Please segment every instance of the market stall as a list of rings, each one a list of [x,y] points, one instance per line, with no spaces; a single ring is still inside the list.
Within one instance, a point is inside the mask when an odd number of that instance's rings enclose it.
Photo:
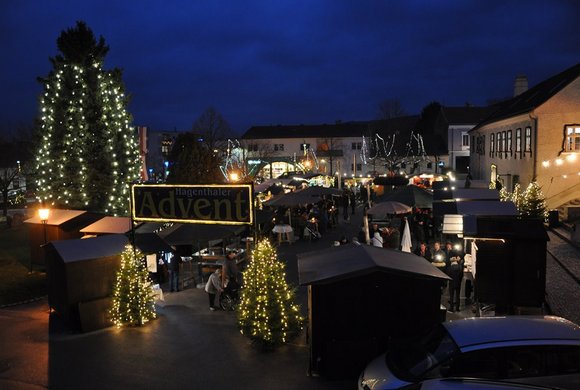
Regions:
[[[377,355],[385,351],[390,340],[415,335],[445,319],[440,304],[442,284],[450,278],[420,257],[409,253],[363,245],[345,245],[298,255],[299,284],[308,286],[308,329],[310,353],[309,372],[336,378],[355,378],[369,361]]]

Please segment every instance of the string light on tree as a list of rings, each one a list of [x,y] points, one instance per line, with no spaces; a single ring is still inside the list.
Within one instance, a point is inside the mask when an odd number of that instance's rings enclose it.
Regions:
[[[238,311],[238,320],[241,333],[245,335],[258,345],[267,349],[286,343],[299,333],[302,328],[303,319],[298,305],[294,303],[295,295],[293,290],[285,280],[285,264],[278,260],[276,250],[268,240],[263,240],[258,242],[256,247],[251,255],[251,260],[247,270],[243,273],[244,279],[244,286],[241,290],[241,300]]]
[[[117,327],[126,326],[140,326],[155,318],[156,314],[154,303],[154,297],[151,287],[152,283],[150,279],[148,271],[146,267],[144,255],[130,244],[126,246],[121,258],[121,266],[117,273],[113,294],[113,305],[109,312],[112,321]]]
[[[41,80],[44,90],[40,100],[39,133],[41,137],[36,157],[38,197],[49,204],[95,211],[113,215],[127,214],[128,185],[139,178],[140,158],[137,138],[130,124],[132,119],[126,108],[128,100],[124,92],[120,69],[104,70],[103,65],[108,49],[102,37],[97,42],[91,30],[82,22],[78,22],[76,27],[62,32],[57,41],[60,54],[51,59],[53,69],[46,78]]]

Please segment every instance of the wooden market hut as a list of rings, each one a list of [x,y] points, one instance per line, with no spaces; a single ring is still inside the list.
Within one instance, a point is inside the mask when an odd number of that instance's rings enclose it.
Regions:
[[[101,214],[94,213],[81,210],[70,210],[52,209],[45,224],[44,225],[37,214],[23,222],[28,223],[29,238],[29,242],[31,254],[31,263],[38,265],[45,266],[46,262],[43,246],[49,242],[53,241],[82,238],[83,234],[79,231],[83,228],[102,218]]]
[[[445,313],[441,308],[441,287],[448,277],[424,259],[413,254],[394,250],[351,244],[298,255],[299,284],[308,286],[308,326],[310,350],[310,372],[333,378],[354,379],[372,358],[384,352],[391,340],[409,337],[427,329],[444,319]]]
[[[121,254],[129,240],[125,235],[113,234],[94,238],[53,241],[47,245],[47,265],[48,295],[49,305],[56,315],[63,319],[68,328],[90,331],[111,325],[106,312],[111,306],[111,300],[116,274],[121,262]]]
[[[537,309],[531,313],[541,312],[545,299],[547,242],[549,239],[542,219],[524,218],[517,216],[477,216],[475,233],[465,232],[464,237],[476,244],[471,252],[475,266],[475,285],[474,296],[478,302],[496,305],[496,314],[516,314],[528,312],[533,308]],[[473,226],[473,223],[464,222],[464,226]]]

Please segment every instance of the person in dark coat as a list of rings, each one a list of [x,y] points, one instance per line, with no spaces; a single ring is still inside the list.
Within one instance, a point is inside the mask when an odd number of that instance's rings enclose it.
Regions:
[[[463,255],[458,247],[457,243],[454,248],[451,243],[447,243],[448,263],[448,270],[447,274],[453,279],[449,282],[449,296],[450,312],[459,311],[460,307],[460,293],[463,276],[464,262]]]
[[[170,280],[170,292],[179,291],[179,278],[180,268],[182,261],[182,257],[176,254],[177,253],[172,253],[170,260],[169,266]]]
[[[350,190],[349,195],[350,207],[351,205],[351,212],[353,216],[355,214],[356,202],[356,196],[354,191],[352,190]]]
[[[431,252],[427,245],[424,241],[422,241],[415,251],[414,253],[418,256],[422,257],[428,261],[431,262]]]

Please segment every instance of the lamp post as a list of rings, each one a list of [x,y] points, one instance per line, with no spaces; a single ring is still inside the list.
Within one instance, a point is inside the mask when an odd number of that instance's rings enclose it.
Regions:
[[[47,243],[47,232],[46,227],[47,223],[50,213],[50,209],[46,208],[42,208],[38,210],[38,214],[41,221],[43,225],[44,245],[48,244]],[[32,259],[31,257],[30,264],[30,273],[32,273]]]

